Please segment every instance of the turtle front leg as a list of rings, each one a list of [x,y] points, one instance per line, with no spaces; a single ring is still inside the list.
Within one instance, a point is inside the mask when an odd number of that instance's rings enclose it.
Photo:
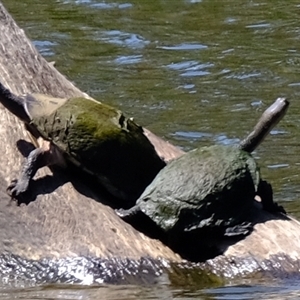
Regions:
[[[42,147],[34,149],[35,150],[31,151],[24,164],[23,165],[21,172],[18,179],[12,180],[10,184],[7,188],[7,192],[13,200],[17,200],[19,204],[26,201],[25,196],[29,189],[30,182],[36,173],[38,169],[39,169],[45,166],[53,165],[59,163],[61,158],[57,156],[57,151],[49,141],[43,141]]]

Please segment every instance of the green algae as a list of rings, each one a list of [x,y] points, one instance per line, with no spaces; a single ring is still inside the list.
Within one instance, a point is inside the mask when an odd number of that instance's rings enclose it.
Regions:
[[[124,116],[122,112],[110,106],[85,98],[71,98],[50,115],[42,116],[33,121],[41,135],[50,140],[64,153],[68,160],[79,166],[84,170],[97,177],[100,181],[113,195],[133,203],[165,164],[157,155],[153,146],[143,134],[143,129],[132,121]]]

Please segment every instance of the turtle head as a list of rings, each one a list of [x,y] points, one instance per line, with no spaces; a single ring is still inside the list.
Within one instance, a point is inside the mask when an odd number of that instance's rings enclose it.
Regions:
[[[243,140],[239,143],[239,148],[250,153],[254,151],[257,147],[264,139],[267,136],[274,126],[276,126],[286,113],[288,109],[289,105],[289,101],[285,98],[279,98],[269,107],[268,107],[262,115],[258,122],[251,133]]]
[[[26,102],[24,98],[15,95],[0,82],[0,101],[4,107],[5,107],[22,121],[26,123],[29,123],[31,119],[29,116],[26,106]]]

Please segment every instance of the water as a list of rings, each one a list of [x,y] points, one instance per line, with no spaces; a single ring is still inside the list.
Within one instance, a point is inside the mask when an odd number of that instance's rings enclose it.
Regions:
[[[299,66],[300,62],[299,42],[300,38],[299,2],[278,0],[269,1],[257,0],[114,0],[3,0],[4,4],[43,55],[50,61],[56,61],[56,67],[80,88],[99,100],[118,107],[142,125],[175,144],[186,150],[215,143],[224,144],[235,144],[249,132],[263,110],[279,96],[287,96],[291,101],[291,107],[287,115],[254,154],[260,164],[263,177],[273,184],[275,198],[291,213],[300,219],[299,195],[299,175],[300,104],[298,100],[300,92]],[[266,282],[216,288],[188,286],[177,288],[164,284],[148,287],[100,287],[50,286],[21,290],[0,290],[0,299],[217,299],[299,299],[300,288],[296,282],[280,282],[275,284]]]
[[[231,286],[212,289],[185,288],[179,289],[171,288],[165,285],[153,286],[141,286],[137,287],[133,286],[92,286],[87,287],[81,286],[48,286],[31,288],[15,289],[8,289],[0,291],[0,299],[60,299],[77,300],[81,299],[88,300],[100,299],[107,300],[131,300],[144,299],[148,300],[157,299],[169,300],[173,299],[182,300],[194,299],[205,300],[235,300],[274,299],[299,299],[300,296],[299,287],[292,283],[285,283],[284,286],[273,284],[255,285],[255,286],[247,284],[236,286]]]

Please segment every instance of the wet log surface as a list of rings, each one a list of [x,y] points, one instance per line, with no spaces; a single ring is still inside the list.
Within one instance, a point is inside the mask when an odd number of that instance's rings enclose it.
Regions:
[[[49,259],[59,264],[74,264],[74,260],[70,262],[68,259],[81,259],[80,257],[97,257],[105,260],[108,266],[118,265],[121,270],[129,268],[127,258],[131,259],[130,269],[136,269],[130,274],[141,274],[146,269],[154,276],[160,274],[165,263],[151,264],[149,260],[140,261],[141,257],[161,258],[182,264],[167,269],[171,281],[185,283],[181,274],[186,266],[190,274],[193,270],[206,269],[211,273],[223,277],[251,276],[267,272],[279,277],[288,274],[299,275],[300,241],[300,222],[280,214],[275,215],[263,212],[259,207],[254,217],[257,222],[253,232],[242,241],[220,244],[223,254],[205,263],[189,266],[175,253],[158,241],[148,238],[118,218],[110,206],[107,196],[89,189],[78,177],[73,178],[58,170],[52,171],[46,168],[38,172],[33,188],[36,192],[35,200],[27,205],[18,206],[10,200],[6,192],[7,185],[19,172],[23,158],[22,153],[28,153],[28,139],[23,124],[0,105],[0,182],[0,274],[17,274],[15,266],[23,264],[25,274],[31,271],[30,266],[35,270],[43,270],[43,265],[36,265],[33,261],[44,260],[44,265],[48,266]],[[39,92],[58,97],[83,96],[82,92],[71,83],[40,55],[11,17],[0,2],[0,62],[1,82],[17,94]],[[154,144],[159,154],[167,160],[183,154],[181,150],[165,142],[148,131],[144,132]],[[102,279],[109,274],[118,275],[115,267],[104,269],[102,274],[99,261],[87,262],[82,258],[81,265],[92,272],[96,269]],[[121,275],[115,282],[124,282]],[[8,266],[7,261],[15,263]]]

